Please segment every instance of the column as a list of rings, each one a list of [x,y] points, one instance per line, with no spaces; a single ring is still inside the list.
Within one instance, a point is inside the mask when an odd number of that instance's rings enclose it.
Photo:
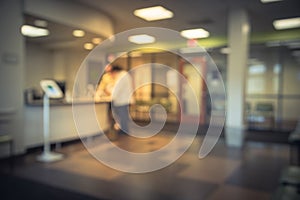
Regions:
[[[234,9],[229,12],[228,35],[228,40],[230,51],[228,59],[227,68],[227,108],[226,125],[225,134],[227,145],[232,146],[241,147],[243,143],[244,134],[243,133],[245,129],[244,120],[245,91],[245,84],[246,82],[245,77],[247,68],[248,52],[248,48],[249,46],[248,41],[250,29],[249,23],[248,16],[245,10],[241,9]]]

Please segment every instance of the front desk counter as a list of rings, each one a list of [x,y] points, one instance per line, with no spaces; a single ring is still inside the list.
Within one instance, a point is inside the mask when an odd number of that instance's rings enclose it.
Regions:
[[[64,102],[66,101],[50,100],[50,120],[49,124],[50,128],[50,143],[60,143],[64,142],[78,139],[81,137],[87,137],[99,134],[104,131],[108,129],[107,109],[108,103],[104,101],[105,102],[98,102],[94,104],[98,122],[99,122],[99,126],[95,126],[95,124],[91,124],[90,115],[87,110],[87,106],[91,106],[92,102],[82,101],[76,102],[77,109],[79,109],[81,115],[87,117],[83,117],[84,121],[80,122],[84,127],[85,132],[80,135],[77,132],[74,119],[73,121],[72,103]],[[27,103],[25,107],[25,142],[26,148],[30,148],[37,147],[43,145],[43,101],[32,101],[34,102]]]

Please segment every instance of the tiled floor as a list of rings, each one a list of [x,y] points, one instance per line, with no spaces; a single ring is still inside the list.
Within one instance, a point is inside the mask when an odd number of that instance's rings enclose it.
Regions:
[[[174,163],[162,169],[153,172],[137,174],[127,173],[121,172],[110,168],[100,162],[91,155],[84,147],[80,141],[72,144],[64,145],[58,151],[64,154],[65,158],[61,161],[53,163],[40,163],[35,160],[40,151],[32,152],[16,159],[14,168],[11,170],[6,162],[1,162],[0,169],[4,172],[40,182],[56,187],[87,194],[94,197],[122,200],[129,200],[136,199],[140,200],[173,199],[187,200],[194,199],[203,199],[212,200],[223,199],[251,200],[270,199],[270,197],[277,187],[279,175],[282,169],[289,164],[289,146],[285,144],[281,144],[256,142],[246,142],[243,148],[233,148],[227,147],[223,139],[220,140],[209,155],[203,159],[198,159],[198,152],[203,138],[199,135],[187,152]],[[125,149],[135,152],[149,152],[157,150],[169,142],[173,138],[169,135],[160,135],[150,139],[146,139],[139,141],[122,136],[114,143]],[[110,151],[110,148],[103,144],[93,147],[103,153]],[[96,142],[97,138],[88,142]]]

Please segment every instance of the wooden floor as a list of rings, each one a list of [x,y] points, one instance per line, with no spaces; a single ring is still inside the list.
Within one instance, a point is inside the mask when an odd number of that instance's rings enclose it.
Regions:
[[[100,162],[91,155],[80,141],[67,144],[63,144],[61,148],[54,150],[65,155],[64,159],[60,161],[52,163],[41,163],[36,161],[36,157],[42,152],[39,148],[31,151],[25,155],[15,158],[12,167],[7,159],[0,162],[0,169],[2,174],[20,177],[56,188],[78,193],[99,199],[132,200],[136,199],[141,200],[171,199],[186,200],[194,199],[221,200],[227,199],[234,200],[260,200],[269,199],[276,189],[278,185],[278,180],[282,169],[289,165],[289,146],[285,143],[262,142],[247,140],[242,148],[237,148],[227,147],[223,138],[221,138],[208,156],[203,159],[198,158],[199,149],[203,140],[203,136],[197,136],[192,145],[187,152],[174,163],[160,170],[153,172],[139,174],[125,173],[110,168]],[[133,152],[146,152],[153,151],[162,147],[170,140],[170,135],[160,135],[156,137],[150,138],[139,144],[135,141],[126,136],[120,136],[114,143],[120,147]],[[99,146],[99,150],[103,152],[110,150]],[[98,138],[90,140],[91,143]]]

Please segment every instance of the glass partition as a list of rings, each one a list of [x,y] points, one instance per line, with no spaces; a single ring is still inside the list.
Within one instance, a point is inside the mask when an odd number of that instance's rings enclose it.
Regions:
[[[300,92],[299,86],[300,82],[300,78],[299,55],[296,54],[297,50],[292,48],[289,46],[290,42],[286,42],[277,46],[267,44],[251,45],[250,51],[250,55],[248,63],[247,83],[246,92],[246,120],[250,129],[261,130],[290,131],[294,129],[299,118]]]
[[[246,76],[245,103],[245,121],[249,129],[260,130],[268,130],[289,132],[294,129],[299,119],[300,107],[300,91],[299,87],[300,83],[300,51],[290,45],[300,41],[291,41],[282,43],[252,44],[249,50],[248,68]],[[175,91],[179,92],[178,82],[175,75],[166,71],[156,71],[151,65],[151,63],[159,63],[175,69],[192,79],[193,72],[189,70],[188,66],[182,67],[178,56],[169,52],[161,51],[163,52],[132,52],[116,62],[119,62],[128,69],[133,69],[141,66],[145,66],[141,70],[143,76],[132,74],[135,84],[148,80],[151,84],[143,86],[135,91],[135,96],[136,102],[135,106],[131,111],[133,118],[143,120],[149,120],[149,107],[158,100],[163,102],[168,112],[168,121],[174,121],[178,120],[178,101],[175,96],[165,87],[152,83],[155,82],[164,82]],[[226,75],[227,55],[222,52],[222,48],[216,48],[208,50],[208,52],[215,64],[216,64],[226,86]],[[206,108],[201,108],[207,112],[203,121],[208,122],[210,108],[209,95],[203,103]],[[206,71],[206,77],[207,85],[214,81],[214,71]],[[187,112],[192,112],[192,105],[186,106]],[[181,97],[188,102],[188,96]],[[219,104],[225,106],[224,100]],[[198,84],[194,87],[201,87]]]

